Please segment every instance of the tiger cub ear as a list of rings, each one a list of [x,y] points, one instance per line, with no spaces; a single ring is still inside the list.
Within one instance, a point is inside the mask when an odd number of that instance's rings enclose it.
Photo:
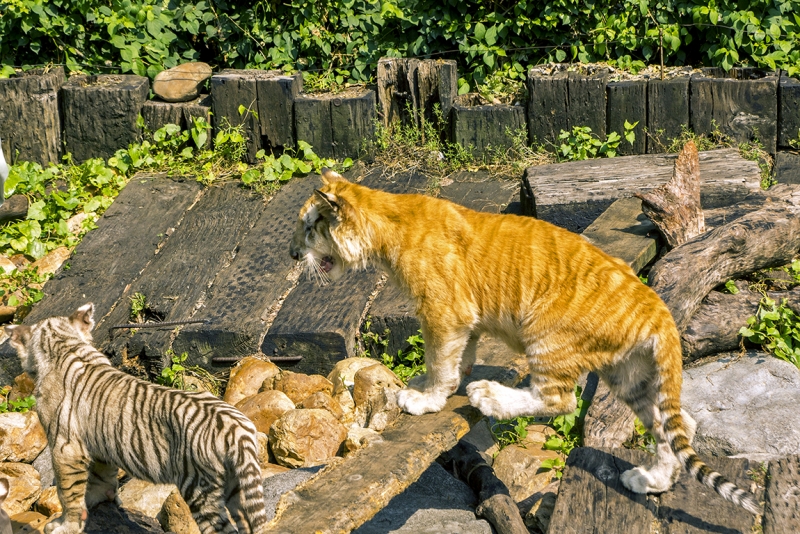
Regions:
[[[17,325],[6,325],[4,330],[9,339],[10,345],[19,351],[24,351],[25,347],[31,336],[31,329],[29,326]]]
[[[321,178],[324,185],[328,185],[335,182],[348,182],[345,178],[336,172],[328,168],[323,168],[321,171]]]
[[[92,303],[88,303],[77,309],[69,318],[70,321],[75,328],[82,334],[87,335],[93,328],[95,324],[93,318],[93,313],[94,309]]]

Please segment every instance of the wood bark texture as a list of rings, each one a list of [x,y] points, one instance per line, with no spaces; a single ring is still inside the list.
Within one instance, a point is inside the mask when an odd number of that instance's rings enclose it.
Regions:
[[[692,140],[685,144],[674,165],[672,177],[669,181],[649,192],[634,194],[641,199],[643,211],[654,223],[665,238],[669,247],[673,248],[705,232],[704,216],[701,205],[699,159],[697,148]]]
[[[784,265],[790,262],[800,248],[800,191],[786,186],[776,191],[786,193],[763,208],[703,234],[674,249],[657,262],[650,272],[650,284],[668,306],[680,331],[684,330],[703,299],[716,286],[728,280],[745,275],[764,268]]]

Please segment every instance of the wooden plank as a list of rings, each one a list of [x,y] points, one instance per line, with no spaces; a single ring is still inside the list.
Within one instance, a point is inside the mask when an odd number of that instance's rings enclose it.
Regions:
[[[60,270],[44,287],[45,296],[30,312],[22,324],[31,324],[55,315],[67,315],[88,302],[94,302],[96,320],[106,316],[120,300],[126,288],[154,258],[154,252],[169,239],[170,229],[177,226],[186,209],[193,203],[202,188],[195,180],[169,179],[164,176],[140,173],[134,176],[97,223],[98,228],[88,233],[76,248],[68,262],[70,268]],[[0,360],[17,363],[16,353],[6,342],[0,345]],[[9,368],[10,376],[0,372],[0,384],[12,383],[14,376],[22,371]],[[127,308],[127,299],[120,306]]]
[[[779,183],[790,184],[800,184],[800,154],[785,151],[781,151],[776,154],[775,165],[775,175],[776,179]]]
[[[455,60],[435,59],[437,60],[421,60],[416,71],[416,97],[417,103],[425,119],[431,122],[436,120],[434,106],[438,104],[445,122],[449,119],[450,112],[457,96],[458,89],[457,84],[458,79],[457,64]]]
[[[266,330],[265,317],[279,299],[294,283],[287,277],[297,263],[288,254],[288,245],[294,232],[298,213],[303,204],[321,183],[318,176],[312,175],[305,178],[296,178],[285,184],[270,202],[240,245],[233,263],[218,274],[205,299],[205,304],[193,317],[199,320],[205,320],[207,324],[184,326],[171,344],[176,353],[188,352],[188,363],[210,369],[221,366],[229,366],[242,357],[259,351],[261,339]]]
[[[635,415],[629,407],[613,395],[606,384],[601,380],[597,383],[597,388],[591,399],[591,404],[584,419],[583,438],[584,445],[588,447],[598,447],[619,448],[633,436]]]
[[[634,129],[635,139],[633,145],[623,138],[617,149],[618,155],[637,155],[646,153],[646,137],[645,128],[647,124],[647,80],[627,80],[625,81],[609,82],[606,86],[607,96],[606,127],[607,133],[616,132],[623,137],[625,130],[625,122],[627,121],[631,124],[639,122]]]
[[[646,496],[628,491],[619,480],[621,473],[635,466],[650,463],[651,457],[647,452],[637,450],[582,447],[572,450],[559,489],[559,493],[548,531],[563,534],[577,533],[618,534],[659,532],[695,534],[717,532],[750,534],[758,519],[744,509],[724,500],[712,489],[702,485],[683,471],[671,490],[657,496]],[[758,468],[758,464],[744,459],[713,458],[706,460],[708,464],[741,487],[750,489],[752,481],[748,472]]]
[[[654,258],[657,252],[658,234],[655,226],[642,212],[640,199],[631,197],[617,200],[583,232],[583,236],[589,241],[611,255],[622,259],[631,266],[634,271],[638,272]]]
[[[491,153],[489,147],[496,150],[509,148],[512,144],[512,137],[516,132],[525,127],[525,111],[522,106],[502,105],[490,105],[468,106],[455,103],[452,109],[452,120],[451,139],[465,148],[471,147],[473,154],[479,158]]]
[[[691,125],[694,132],[698,134],[709,134],[718,129],[738,142],[746,142],[757,138],[769,153],[775,153],[778,130],[778,77],[771,71],[761,71],[757,74],[750,69],[751,78],[735,79],[738,73],[734,72],[719,76],[716,69],[703,69],[701,73],[692,74],[690,81]]]
[[[262,199],[233,181],[221,186],[208,188],[194,206],[188,211],[171,237],[138,279],[127,288],[121,299],[121,304],[99,323],[95,330],[95,338],[102,348],[109,351],[119,361],[125,352],[128,357],[139,355],[158,365],[163,362],[164,354],[169,347],[171,330],[140,330],[131,335],[125,330],[110,331],[110,327],[128,322],[129,306],[123,305],[131,295],[138,293],[146,295],[148,311],[165,321],[190,320],[197,308],[202,305],[206,293],[220,270],[231,261],[241,241],[264,210]]]
[[[333,136],[333,149],[335,158],[341,160],[348,158],[356,158],[360,156],[363,148],[369,150],[368,146],[372,144],[374,133],[375,109],[375,92],[371,90],[366,90],[357,94],[341,98],[337,97],[330,99],[330,117]]]
[[[577,72],[568,72],[568,127],[568,131],[575,127],[588,127],[604,141],[606,137],[606,86],[608,75],[607,70],[603,69],[593,74],[584,74]]]
[[[9,164],[13,161],[33,161],[45,166],[49,163],[59,163],[61,151],[61,124],[58,95],[61,87],[65,82],[64,68],[59,66],[51,69],[33,69],[26,72],[20,71],[13,77],[0,79],[0,100],[3,104],[0,108],[0,134]]]
[[[623,472],[649,460],[649,456],[645,451],[622,449],[596,449],[589,447],[581,447],[573,450],[569,456],[559,488],[558,497],[550,521],[549,532],[564,534],[613,534],[650,533],[656,518],[652,505],[644,495],[632,493],[623,486],[619,478]]]
[[[647,152],[651,154],[665,152],[670,139],[678,137],[683,126],[689,126],[690,122],[689,99],[689,76],[681,76],[662,80],[656,79],[650,79],[648,83],[647,114],[647,127],[648,131]]]
[[[313,148],[315,153],[321,157],[334,157],[333,136],[329,100],[301,94],[295,99],[294,107],[295,128],[297,139],[309,143]]]
[[[262,141],[262,145],[265,149],[286,148],[291,148],[295,146],[294,131],[294,100],[302,92],[303,84],[302,74],[298,72],[292,75],[276,75],[268,77],[263,77],[256,80],[258,103],[258,111]]]
[[[369,330],[388,342],[386,346],[377,346],[368,342],[366,347],[375,357],[379,357],[383,351],[392,356],[408,348],[407,338],[418,333],[421,325],[415,315],[415,305],[409,296],[401,289],[389,282],[374,299],[368,312],[369,329],[365,324],[362,330]],[[463,181],[455,182],[441,187],[440,193],[441,197],[475,210],[496,213],[504,212],[514,199],[516,186],[511,187],[512,182],[495,181],[473,182]],[[475,177],[474,173],[463,173],[457,177],[465,181]],[[477,176],[486,179],[484,175]]]
[[[763,530],[764,534],[795,534],[800,531],[800,457],[795,456],[770,462],[766,482],[764,523]]]
[[[797,139],[800,134],[800,81],[792,77],[789,77],[786,73],[782,73],[780,78],[778,90],[778,105],[779,109],[778,114],[778,146],[785,148],[789,147],[789,141]]]
[[[537,217],[574,231],[581,231],[616,199],[631,196],[635,192],[647,192],[671,179],[676,154],[662,154],[598,159],[528,167],[523,178],[523,193],[533,194],[533,198],[525,200],[534,206]],[[740,156],[737,149],[731,148],[700,152],[701,192],[701,203],[705,209],[730,205],[744,199],[747,195],[760,189],[760,171],[756,162],[745,160]]]
[[[658,518],[663,532],[677,532],[688,534],[714,533],[751,534],[760,523],[755,516],[743,508],[720,497],[713,489],[703,485],[683,471],[671,490],[659,495]],[[760,466],[758,462],[752,462],[742,458],[703,458],[708,465],[741,488],[751,490],[756,488],[749,473],[758,472]],[[762,501],[763,490],[756,490],[756,500]]]
[[[296,358],[293,363],[285,362],[299,372],[327,374],[338,360],[355,355],[356,337],[367,301],[377,284],[381,274],[371,268],[364,271],[351,271],[341,279],[326,286],[321,286],[311,277],[303,277],[286,299],[265,336],[261,346],[262,352],[268,356],[279,358]],[[387,181],[376,172],[364,178],[361,183],[367,186],[395,193],[416,191],[425,187],[427,180],[424,176],[414,173],[399,177],[394,181]]]
[[[258,108],[257,72],[262,72],[266,76],[280,74],[280,71],[263,71],[226,69],[212,76],[211,81],[212,108],[214,120],[214,127],[216,131],[229,126],[242,126],[247,140],[247,162],[256,163],[256,154],[262,147],[260,123],[257,117]],[[248,112],[239,114],[239,106],[243,106]]]
[[[527,112],[529,139],[532,143],[555,143],[561,130],[567,130],[569,126],[567,111],[568,107],[568,76],[566,72],[559,72],[552,75],[543,75],[532,69],[528,73],[527,82],[529,97]]]
[[[470,406],[463,385],[457,394],[451,397],[441,412],[415,416],[401,414],[392,426],[382,433],[383,442],[377,443],[333,464],[305,483],[281,497],[275,519],[268,526],[267,532],[347,533],[358,527],[387,505],[389,501],[415,481],[439,455],[455,446],[459,439],[483,416]],[[469,381],[484,379],[495,380],[509,386],[516,385],[524,374],[524,359],[516,358],[505,346],[487,338],[478,342],[476,363]]]
[[[73,76],[61,87],[62,115],[65,149],[72,154],[75,161],[80,162],[90,158],[109,158],[118,150],[124,148],[138,140],[141,134],[137,121],[149,93],[149,78],[133,75],[94,75],[90,76]]]

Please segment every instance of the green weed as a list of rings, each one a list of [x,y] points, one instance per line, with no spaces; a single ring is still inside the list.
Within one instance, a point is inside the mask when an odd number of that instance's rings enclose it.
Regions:
[[[5,386],[0,389],[0,413],[17,412],[24,413],[30,411],[36,404],[36,400],[33,395],[14,400],[8,400],[8,396],[12,389],[11,386]]]
[[[800,319],[787,304],[787,300],[783,299],[780,304],[765,295],[761,300],[756,315],[747,319],[747,325],[740,329],[739,334],[752,343],[759,345],[768,352],[783,360],[793,364],[800,369]]]

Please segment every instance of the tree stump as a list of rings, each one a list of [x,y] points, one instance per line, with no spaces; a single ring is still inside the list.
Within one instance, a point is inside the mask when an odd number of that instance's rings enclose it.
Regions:
[[[63,67],[57,67],[51,70],[37,69],[25,72],[19,72],[17,76],[0,80],[0,136],[9,165],[18,158],[24,161],[33,161],[43,165],[60,162],[61,140],[61,123],[59,112],[58,93],[65,80]]]
[[[295,147],[294,128],[294,102],[302,91],[303,85],[303,79],[300,73],[292,75],[278,75],[265,78],[260,78],[256,81],[258,101],[258,108],[263,148],[275,150],[276,149],[291,148]]]
[[[434,105],[439,103],[443,118],[447,120],[456,97],[458,76],[455,60],[424,60],[401,58],[381,58],[378,63],[377,72],[377,98],[382,122],[386,127],[395,122],[420,126],[423,117],[428,121],[434,121]]]
[[[137,125],[137,121],[149,93],[149,80],[144,77],[132,75],[94,75],[92,76],[74,76],[62,87],[64,139],[67,152],[71,152],[75,161],[80,162],[90,158],[109,158],[117,151],[140,139],[141,131]]]
[[[682,127],[690,125],[689,98],[689,76],[678,76],[673,78],[661,80],[657,79],[648,80],[647,117],[647,128],[648,132],[647,147],[647,153],[665,153],[669,139],[678,137],[681,133]]]
[[[317,156],[341,159],[358,157],[364,143],[371,143],[374,131],[375,101],[375,94],[372,90],[353,89],[340,93],[329,93],[310,95],[299,95],[295,102],[295,129],[298,140],[302,140],[312,145]]]
[[[774,171],[777,182],[784,184],[800,184],[800,154],[785,151],[781,151],[776,154]]]
[[[709,134],[718,128],[722,132],[738,142],[747,142],[757,138],[768,152],[775,154],[778,125],[778,78],[774,72],[757,69],[733,69],[728,73],[719,68],[705,68],[691,76],[691,127],[696,134]]]
[[[479,158],[490,153],[492,149],[504,150],[512,146],[513,136],[521,129],[525,129],[525,110],[522,106],[502,105],[473,105],[469,98],[459,97],[453,107],[451,137],[452,141],[458,143],[465,148],[472,147],[472,153]]]
[[[666,183],[647,193],[635,193],[635,196],[641,199],[643,212],[652,220],[666,240],[669,247],[673,248],[705,232],[704,216],[701,205],[700,188],[699,157],[696,145],[692,140],[685,144],[674,165],[672,178]]]
[[[638,122],[633,131],[635,135],[633,145],[624,139],[620,141],[617,151],[618,155],[631,155],[644,154],[646,150],[646,139],[645,128],[647,121],[647,80],[629,80],[625,81],[611,82],[606,85],[607,106],[606,113],[606,133],[615,132],[623,136],[625,131],[625,122],[627,121],[631,124]]]
[[[703,234],[675,248],[657,262],[650,272],[650,284],[670,309],[679,331],[683,331],[702,300],[716,286],[726,281],[764,268],[784,265],[792,261],[800,247],[800,191],[778,188],[775,192],[776,198],[763,208]],[[783,191],[786,196],[777,196]]]
[[[201,95],[192,101],[177,103],[169,103],[156,100],[150,100],[144,103],[142,114],[147,130],[154,132],[168,124],[174,124],[180,126],[183,130],[190,129],[193,125],[193,118],[203,118],[211,125],[211,95]],[[210,134],[205,145],[210,147],[211,139]]]
[[[783,72],[780,77],[778,88],[778,146],[782,148],[788,148],[790,140],[797,140],[800,136],[800,81],[787,75]]]

